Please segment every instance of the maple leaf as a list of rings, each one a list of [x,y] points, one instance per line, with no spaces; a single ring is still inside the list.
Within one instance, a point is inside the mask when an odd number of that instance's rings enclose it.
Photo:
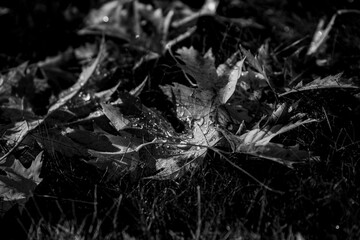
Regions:
[[[198,120],[205,116],[210,114],[214,111],[215,107],[214,103],[215,97],[215,93],[210,90],[204,90],[193,88],[188,87],[177,83],[173,83],[173,86],[168,85],[164,86],[160,86],[163,92],[171,99],[175,98],[177,106],[177,115],[179,119],[185,122],[191,123],[192,120]]]
[[[185,138],[180,142],[185,146],[189,147],[175,150],[166,157],[161,157],[156,160],[156,165],[157,169],[162,167],[162,171],[151,177],[156,179],[175,178],[180,176],[186,171],[200,166],[206,154],[208,148],[214,147],[221,139],[219,132],[219,128],[214,126],[219,121],[219,117],[230,117],[226,109],[232,110],[234,106],[228,103],[231,98],[237,95],[238,88],[242,89],[245,83],[253,87],[262,88],[261,83],[257,79],[252,81],[241,73],[244,60],[236,61],[237,52],[223,64],[216,68],[214,58],[210,49],[204,56],[202,56],[192,47],[190,48],[183,48],[177,51],[179,59],[183,64],[179,64],[180,68],[197,82],[197,88],[192,88],[176,83],[171,86],[159,86],[169,98],[173,100],[177,107],[177,115],[180,120],[188,123],[188,134],[191,138]],[[244,120],[251,121],[246,111],[240,112],[232,113],[239,122]],[[247,94],[244,98],[248,98]]]
[[[178,52],[181,61],[185,63],[180,65],[184,72],[192,76],[198,84],[198,88],[191,88],[174,82],[173,86],[160,86],[163,91],[169,98],[174,100],[177,107],[177,115],[180,120],[188,123],[188,134],[191,138],[185,136],[181,143],[185,146],[190,146],[182,151],[178,150],[166,157],[161,157],[156,160],[156,167],[164,169],[151,178],[159,179],[180,177],[186,171],[200,166],[207,152],[207,149],[215,146],[221,139],[218,129],[215,126],[216,118],[222,110],[222,106],[231,98],[236,89],[237,82],[241,76],[244,59],[236,62],[231,66],[222,65],[216,70],[213,57],[210,49],[203,58],[194,48],[183,48]]]
[[[20,162],[20,161],[12,157],[7,161],[6,166],[4,165],[0,166],[0,169],[2,172],[0,176],[0,212],[6,212],[15,203],[20,203],[20,206],[26,202],[27,198],[31,196],[32,192],[36,187],[42,180],[39,175],[40,175],[42,164],[42,160],[43,152],[40,152],[32,162],[30,168],[25,168]]]
[[[91,133],[86,133],[87,137],[79,137],[78,134],[86,134],[84,132],[75,131],[66,135],[74,140],[76,143],[89,149],[90,157],[89,163],[94,165],[101,169],[105,169],[112,177],[116,178],[129,172],[135,178],[141,176],[140,172],[154,179],[167,179],[180,177],[185,172],[189,170],[200,166],[202,161],[206,154],[208,146],[214,146],[220,139],[218,133],[215,129],[210,118],[211,112],[215,109],[212,103],[214,96],[213,91],[200,91],[188,88],[182,85],[178,84],[178,88],[164,87],[171,94],[175,94],[178,98],[183,110],[182,117],[189,120],[189,128],[187,132],[182,134],[176,134],[169,123],[156,111],[143,106],[137,99],[130,94],[124,93],[113,103],[101,103],[102,109],[105,115],[120,135],[116,136],[102,132],[102,141],[108,142],[112,149],[101,150],[101,147],[96,149],[90,149],[97,145],[102,146],[95,136],[91,137]]]
[[[176,51],[180,59],[184,64],[178,64],[181,69],[187,74],[191,75],[195,79],[198,86],[200,88],[203,90],[212,90],[217,88],[218,77],[215,66],[215,60],[212,54],[212,51],[210,50],[203,56],[199,55],[201,54],[191,46],[190,48],[184,47]]]
[[[182,143],[172,148],[165,143],[157,148],[160,154],[156,159],[156,170],[162,170],[150,178],[155,179],[172,179],[180,177],[186,172],[193,169],[197,169],[201,165],[209,147],[215,146],[221,139],[218,132],[215,128],[213,118],[216,113],[220,101],[216,98],[215,92],[212,86],[204,84],[202,88],[191,88],[175,82],[173,86],[160,86],[164,93],[171,99],[175,100],[177,115],[180,120],[187,123],[187,131],[180,137]],[[172,149],[171,151],[165,147]]]
[[[302,81],[297,84],[293,89],[289,89],[284,93],[280,94],[279,96],[283,97],[284,96],[288,96],[291,94],[313,90],[317,90],[319,91],[329,89],[353,90],[359,90],[359,87],[354,85],[351,83],[345,83],[345,82],[341,80],[342,73],[341,73],[334,75],[330,75],[324,78],[318,78],[304,85]]]
[[[308,119],[302,120],[303,115],[300,114],[290,117],[290,108],[285,108],[282,104],[269,118],[265,126],[261,127],[257,126],[253,129],[239,136],[223,131],[225,137],[231,145],[234,152],[247,154],[277,162],[291,168],[293,164],[301,162],[307,159],[317,159],[317,157],[313,157],[310,152],[303,150],[299,150],[299,146],[284,146],[283,144],[273,143],[271,141],[274,137],[305,124],[311,123],[317,121],[314,119]],[[286,118],[287,122],[281,124]],[[285,117],[284,115],[289,115]]]
[[[180,143],[164,142],[160,143],[153,152],[155,159],[155,167],[158,172],[154,175],[146,178],[153,179],[163,180],[166,179],[175,179],[180,177],[190,171],[198,169],[201,166],[209,148],[215,146],[221,139],[219,133],[210,122],[209,118],[204,117],[203,126],[196,123],[194,128],[192,130],[192,138],[185,137]]]
[[[228,59],[226,63],[222,64],[217,68],[215,66],[215,60],[211,49],[202,57],[199,52],[192,47],[188,48],[184,47],[176,51],[179,55],[178,58],[184,63],[182,64],[178,62],[179,67],[184,71],[184,73],[188,74],[194,78],[200,91],[214,91],[215,95],[218,99],[219,104],[225,104],[230,98],[234,94],[237,83],[242,74],[242,66],[245,59],[238,61],[234,61],[237,53]]]
[[[268,85],[272,90],[274,93],[275,91],[275,86],[271,79],[267,76],[271,68],[272,67],[268,65],[268,43],[266,43],[260,47],[258,51],[258,54],[254,56],[251,52],[245,49],[240,45],[239,46],[240,49],[243,54],[246,58],[247,62],[257,73],[261,75],[261,79],[262,78],[266,81]]]
[[[198,90],[187,90],[188,94],[182,94],[186,97],[193,92],[198,91],[197,95],[204,94],[201,92],[208,92],[209,97],[203,99],[201,104],[193,103],[197,106],[203,108],[209,103],[203,102],[207,99],[215,98],[210,101],[214,108],[219,110],[217,114],[224,119],[228,119],[223,124],[224,127],[227,123],[239,125],[243,121],[250,122],[254,119],[260,119],[262,115],[271,113],[271,107],[264,103],[260,102],[263,89],[268,86],[267,80],[261,74],[257,74],[250,70],[245,72],[242,71],[244,59],[237,61],[238,52],[234,53],[225,63],[220,64],[216,69],[214,63],[215,61],[210,49],[203,58],[193,47],[189,48],[183,48],[178,51],[180,60],[185,64],[179,64],[180,68],[187,74],[191,75],[196,81],[198,86]],[[164,88],[166,94],[171,98],[169,91]],[[176,85],[177,90],[181,88]],[[226,113],[228,111],[231,115]]]

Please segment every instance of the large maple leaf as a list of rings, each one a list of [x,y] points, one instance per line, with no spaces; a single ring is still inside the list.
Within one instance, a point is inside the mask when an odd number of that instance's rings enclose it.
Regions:
[[[302,119],[302,114],[293,114],[296,105],[290,107],[286,104],[280,104],[278,108],[270,104],[260,102],[261,91],[267,87],[271,87],[267,78],[259,62],[253,57],[250,60],[250,64],[258,63],[257,70],[261,70],[261,74],[259,75],[249,70],[245,74],[242,70],[244,60],[238,61],[234,61],[234,56],[225,63],[216,68],[215,67],[211,52],[207,52],[203,57],[193,48],[183,48],[178,51],[180,61],[179,65],[182,70],[196,80],[198,88],[191,88],[178,84],[162,87],[165,93],[170,97],[175,98],[178,109],[178,115],[180,119],[185,120],[189,119],[193,124],[199,122],[200,119],[208,119],[208,126],[207,130],[214,128],[214,124],[218,124],[215,129],[221,131],[232,147],[232,151],[238,153],[243,153],[271,160],[292,167],[293,163],[303,161],[306,159],[313,159],[310,152],[303,150],[299,150],[299,146],[285,146],[281,144],[270,142],[275,136],[286,132],[305,124],[316,121],[312,119]],[[226,130],[229,127],[217,118],[222,114],[231,120],[238,119],[237,123],[242,122],[248,122],[255,127],[240,136]],[[260,120],[268,118],[267,123],[260,127]],[[242,112],[234,111],[235,108],[246,109]],[[254,108],[259,110],[254,113]],[[206,145],[210,148],[214,145]],[[248,52],[247,57],[251,56]]]

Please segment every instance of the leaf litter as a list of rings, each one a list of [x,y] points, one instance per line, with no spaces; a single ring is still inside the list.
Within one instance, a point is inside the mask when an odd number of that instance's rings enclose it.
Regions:
[[[318,121],[296,111],[297,105],[285,102],[270,102],[264,100],[264,93],[270,89],[276,97],[287,97],[297,92],[335,88],[342,89],[359,89],[351,83],[340,83],[341,74],[316,79],[307,83],[300,82],[297,86],[291,88],[284,86],[276,88],[269,74],[271,68],[268,63],[265,45],[260,48],[256,56],[242,47],[223,63],[216,67],[214,58],[211,48],[203,55],[192,46],[179,48],[173,57],[168,36],[171,26],[177,28],[196,17],[191,14],[180,21],[171,22],[174,15],[173,9],[165,14],[162,9],[134,1],[111,1],[98,10],[92,12],[88,19],[88,25],[80,34],[107,35],[122,39],[139,48],[144,48],[153,55],[144,55],[136,65],[155,59],[168,50],[187,79],[190,86],[179,83],[160,85],[160,89],[176,107],[176,117],[187,126],[182,133],[175,132],[166,118],[159,111],[145,106],[138,98],[147,83],[147,79],[129,92],[119,91],[120,81],[109,89],[95,93],[88,93],[88,84],[104,57],[106,42],[102,41],[96,58],[91,65],[84,68],[75,84],[60,94],[59,99],[49,106],[47,114],[43,117],[27,116],[9,125],[1,126],[2,139],[5,143],[0,161],[0,169],[5,173],[0,176],[0,195],[3,202],[22,201],[30,196],[32,192],[41,181],[40,174],[44,152],[52,154],[56,152],[70,158],[75,157],[108,173],[108,180],[118,179],[127,174],[131,175],[135,181],[142,178],[163,180],[180,178],[185,174],[200,168],[203,164],[210,149],[228,160],[227,154],[244,154],[276,162],[290,168],[307,160],[319,160],[310,151],[302,149],[298,144],[292,146],[271,142],[275,137],[300,127]],[[30,167],[25,168],[19,160],[15,158],[13,152],[22,145],[30,145],[34,141],[44,150],[39,152],[32,162]],[[10,97],[12,86],[17,85],[26,65],[19,66],[2,80],[0,90]],[[311,55],[316,52],[327,36],[334,20],[330,20],[325,36],[320,39],[315,36],[307,54]],[[201,15],[214,15],[218,1],[207,1],[201,11]],[[46,70],[61,63],[63,59],[59,58],[39,63],[38,66]],[[90,105],[90,109],[79,112],[80,107],[75,100],[80,98]],[[85,59],[92,55],[92,51],[88,52],[78,48],[77,53]],[[57,114],[64,114],[64,123],[51,117]],[[151,26],[152,36],[139,19]],[[84,122],[92,122],[92,127],[86,126]],[[316,34],[322,31],[320,24]],[[0,209],[6,212],[7,206]],[[226,147],[228,151],[219,151]],[[104,125],[97,125],[100,120]],[[46,134],[42,129],[47,127]],[[248,175],[246,171],[239,169]]]

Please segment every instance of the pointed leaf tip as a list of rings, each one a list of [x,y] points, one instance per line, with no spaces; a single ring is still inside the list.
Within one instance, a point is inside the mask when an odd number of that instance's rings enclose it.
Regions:
[[[243,60],[237,62],[230,73],[229,77],[228,82],[224,87],[220,89],[218,94],[219,100],[221,104],[225,104],[235,92],[237,83],[242,73],[242,68],[245,58],[241,59]]]

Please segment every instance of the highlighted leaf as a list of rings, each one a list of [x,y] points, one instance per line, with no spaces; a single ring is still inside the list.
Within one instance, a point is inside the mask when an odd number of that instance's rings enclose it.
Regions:
[[[198,169],[202,164],[207,152],[207,147],[213,147],[219,142],[221,138],[218,131],[209,123],[203,125],[207,127],[203,127],[196,124],[193,130],[193,138],[185,140],[178,145],[169,145],[165,142],[158,147],[158,152],[159,154],[156,159],[156,164],[155,166],[158,173],[148,178],[161,180],[168,179],[174,179],[178,178],[182,176],[187,172]],[[205,122],[210,120],[206,119]]]
[[[232,69],[232,70],[229,75],[228,79],[228,83],[222,88],[219,91],[219,95],[218,95],[220,103],[223,104],[225,104],[235,92],[237,83],[242,73],[242,68],[245,58],[244,59],[236,63],[236,64]]]

